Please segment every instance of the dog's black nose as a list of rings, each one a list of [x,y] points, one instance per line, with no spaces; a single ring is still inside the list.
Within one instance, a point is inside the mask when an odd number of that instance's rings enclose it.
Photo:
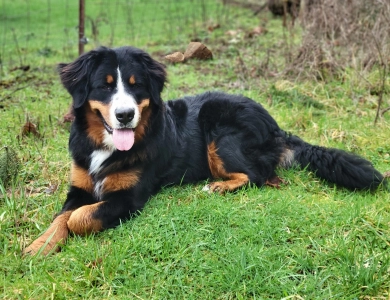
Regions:
[[[125,125],[133,120],[135,112],[134,109],[130,108],[118,108],[116,109],[115,110],[115,115],[118,121]]]

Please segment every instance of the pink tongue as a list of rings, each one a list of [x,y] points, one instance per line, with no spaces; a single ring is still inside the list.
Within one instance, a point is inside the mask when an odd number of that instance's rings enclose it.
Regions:
[[[130,149],[133,146],[134,142],[134,131],[131,129],[114,129],[112,135],[114,144],[117,149],[121,151],[126,151]]]

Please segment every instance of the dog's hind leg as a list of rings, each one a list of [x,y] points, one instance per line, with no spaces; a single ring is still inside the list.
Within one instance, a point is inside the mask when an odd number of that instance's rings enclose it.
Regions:
[[[285,150],[283,133],[278,126],[275,120],[258,104],[248,98],[217,93],[205,95],[209,97],[200,109],[198,120],[204,134],[208,161],[211,177],[226,180],[222,182],[213,182],[205,188],[211,191],[216,191],[220,192],[231,191],[250,183],[260,187],[266,184],[267,180],[273,179],[276,175],[275,171]]]
[[[245,185],[250,181],[248,175],[242,172],[229,172],[225,169],[225,165],[222,159],[217,152],[217,147],[215,142],[211,142],[208,146],[207,153],[209,167],[212,175],[214,179],[223,179],[226,181],[219,181],[213,182],[205,186],[204,189],[206,191],[224,193],[228,191],[233,191]]]

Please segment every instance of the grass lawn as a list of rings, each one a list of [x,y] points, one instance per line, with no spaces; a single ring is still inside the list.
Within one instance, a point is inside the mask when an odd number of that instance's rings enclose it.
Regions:
[[[21,257],[21,250],[46,229],[66,198],[71,161],[66,147],[70,125],[61,121],[72,100],[60,84],[55,69],[55,64],[76,58],[77,46],[66,38],[42,38],[45,43],[40,43],[38,32],[46,32],[50,22],[50,32],[65,32],[77,22],[77,9],[68,1],[35,1],[6,1],[7,14],[0,12],[0,23],[18,31],[20,53],[9,54],[15,38],[3,32],[0,36],[3,41],[0,84],[0,114],[1,146],[8,145],[17,151],[21,164],[17,179],[9,186],[0,185],[0,297],[6,299],[310,299],[390,299],[390,193],[381,189],[375,193],[350,191],[322,182],[308,172],[296,170],[280,170],[279,174],[286,182],[280,189],[248,187],[224,196],[202,192],[205,181],[195,185],[167,187],[151,199],[140,215],[116,228],[87,237],[71,237],[59,253],[46,257]],[[200,1],[202,5],[184,1],[169,1],[171,7],[162,5],[155,9],[157,1],[132,1],[133,6],[125,10],[122,2],[116,5],[87,5],[88,13],[94,21],[104,12],[107,20],[117,20],[116,25],[101,23],[99,34],[87,48],[91,49],[96,43],[118,46],[130,43],[148,50],[158,60],[164,62],[163,56],[174,51],[184,51],[191,38],[199,38],[213,51],[214,59],[210,61],[190,61],[185,64],[167,65],[169,81],[162,95],[165,100],[214,89],[247,95],[262,103],[276,119],[281,127],[311,143],[340,148],[360,154],[373,162],[382,173],[390,170],[390,113],[385,114],[374,127],[377,96],[371,95],[352,70],[346,69],[342,78],[327,81],[297,81],[287,78],[262,76],[260,67],[266,60],[268,50],[280,53],[280,59],[270,59],[268,67],[280,70],[284,62],[283,37],[291,33],[282,31],[281,21],[264,12],[256,18],[252,12],[236,7],[224,7],[213,1]],[[39,136],[20,134],[27,119],[36,125]],[[260,24],[268,29],[268,34],[248,38],[247,33]],[[30,8],[29,27],[26,18],[16,18],[28,4]],[[25,27],[36,33],[36,39],[28,41],[21,37],[29,31]],[[11,70],[17,64],[30,65],[30,71]],[[300,30],[296,25],[291,43],[299,42]],[[51,3],[49,24],[45,15],[47,3]],[[133,30],[134,24],[142,24],[142,30]],[[61,19],[68,4],[67,20]],[[380,81],[373,71],[371,79]],[[208,30],[209,26],[218,25],[218,29]],[[389,92],[384,98],[388,104]],[[168,23],[167,14],[173,18]]]

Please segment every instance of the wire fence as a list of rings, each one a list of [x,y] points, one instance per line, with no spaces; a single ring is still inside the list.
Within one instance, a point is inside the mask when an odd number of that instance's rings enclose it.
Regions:
[[[89,50],[100,45],[112,46],[127,45],[132,45],[140,47],[151,47],[162,44],[171,47],[178,43],[201,37],[208,23],[215,23],[228,22],[230,15],[230,10],[219,0],[102,0],[98,1],[86,0],[85,7],[85,37],[88,42],[85,49]],[[21,1],[3,0],[1,4],[0,21],[0,63],[2,70],[33,64],[43,65],[53,63],[52,58],[60,54],[63,59],[72,59],[77,56],[79,39],[78,34],[79,5],[78,1],[64,0],[45,0]]]

